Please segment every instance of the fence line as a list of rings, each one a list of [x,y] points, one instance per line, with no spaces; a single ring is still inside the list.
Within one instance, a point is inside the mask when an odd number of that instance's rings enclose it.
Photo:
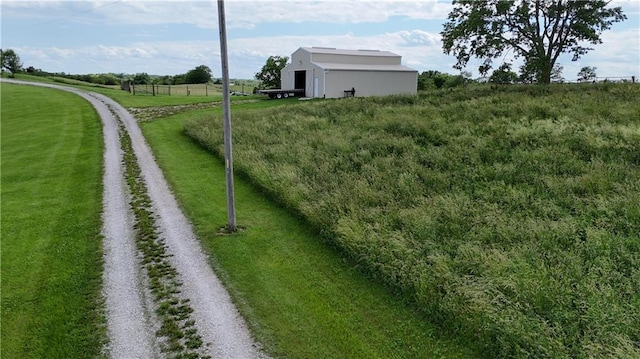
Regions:
[[[571,81],[562,81],[565,83],[601,83],[605,82],[624,83],[639,83],[639,78],[634,75],[632,76],[617,76],[599,77],[595,77],[595,79],[584,81],[579,81],[578,79]]]
[[[173,85],[145,84],[138,84],[128,83],[121,86],[122,89],[136,95],[169,96],[217,96],[221,94],[221,90],[218,86],[206,84]]]

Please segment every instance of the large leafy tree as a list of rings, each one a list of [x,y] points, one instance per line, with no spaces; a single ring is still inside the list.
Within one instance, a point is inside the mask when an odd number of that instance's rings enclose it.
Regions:
[[[10,71],[11,75],[12,76],[21,71],[23,65],[20,58],[16,52],[12,49],[8,49],[4,50],[0,49],[0,55],[1,67],[6,70]]]
[[[187,72],[186,77],[186,82],[192,84],[196,84],[207,83],[212,81],[212,71],[207,65],[201,65]]]
[[[255,78],[261,82],[264,88],[279,88],[281,85],[281,71],[286,65],[290,57],[284,56],[270,56],[267,60],[261,71],[255,74]]]
[[[456,56],[457,62],[454,68],[463,69],[472,56],[484,60],[478,69],[484,76],[492,67],[492,60],[501,57],[505,52],[512,51],[515,57],[522,57],[527,69],[533,70],[538,83],[550,83],[552,70],[561,53],[571,53],[575,61],[592,49],[587,45],[603,43],[600,36],[602,32],[611,28],[612,24],[627,19],[620,7],[608,7],[609,1],[601,0],[584,1],[562,0],[508,0],[454,0],[452,9],[442,32],[444,53]]]

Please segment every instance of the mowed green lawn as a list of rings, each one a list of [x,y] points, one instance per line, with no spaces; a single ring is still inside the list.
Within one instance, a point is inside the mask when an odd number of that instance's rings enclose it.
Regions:
[[[57,90],[3,83],[1,103],[2,126],[1,133],[1,222],[2,257],[1,266],[1,320],[2,358],[78,358],[98,356],[105,338],[103,320],[100,310],[100,296],[102,261],[100,230],[102,202],[102,139],[101,124],[92,107],[78,96]]]

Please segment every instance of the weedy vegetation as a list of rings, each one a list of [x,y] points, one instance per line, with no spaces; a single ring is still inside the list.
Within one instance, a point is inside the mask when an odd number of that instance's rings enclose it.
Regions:
[[[366,99],[358,98],[293,104],[278,108],[241,111],[233,114],[235,169],[275,200],[302,216],[324,238],[371,275],[405,294],[434,322],[482,346],[485,357],[562,358],[640,357],[640,105],[640,86],[632,84],[591,84],[587,85],[482,87],[422,93],[418,96],[396,96]],[[223,156],[221,120],[205,115],[185,126],[186,133],[216,154]]]
[[[268,199],[240,176],[236,176],[235,187],[237,222],[244,229],[232,235],[220,235],[220,228],[227,223],[224,163],[183,134],[183,124],[199,114],[215,114],[220,122],[222,117],[220,108],[194,111],[141,123],[142,130],[185,213],[190,219],[215,271],[223,282],[256,338],[272,358],[448,358],[477,358],[473,342],[452,340],[452,335],[425,319],[424,314],[404,301],[386,287],[362,274],[353,261],[345,260],[336,249],[324,242],[301,218]],[[294,99],[232,105],[234,116],[239,112],[300,103]]]

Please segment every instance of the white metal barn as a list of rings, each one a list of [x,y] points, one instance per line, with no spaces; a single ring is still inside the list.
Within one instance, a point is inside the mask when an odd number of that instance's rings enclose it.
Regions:
[[[310,47],[302,47],[293,53],[289,64],[281,70],[281,89],[304,89],[304,96],[318,98],[338,98],[352,95],[353,88],[355,97],[378,96],[397,94],[416,94],[418,71],[401,64],[401,56],[387,51],[371,50],[344,50],[332,48]]]

